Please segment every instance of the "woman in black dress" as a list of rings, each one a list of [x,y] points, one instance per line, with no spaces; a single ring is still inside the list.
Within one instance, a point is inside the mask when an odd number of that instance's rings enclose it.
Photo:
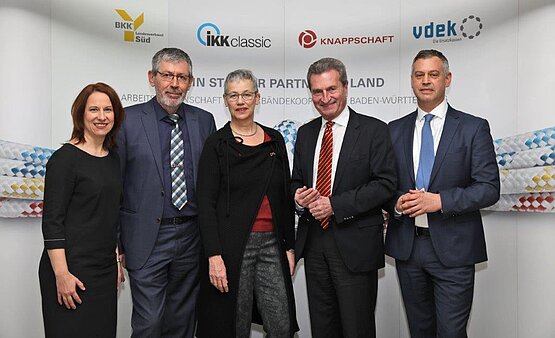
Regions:
[[[224,84],[224,99],[232,120],[206,140],[200,160],[197,190],[199,213],[199,223],[205,256],[201,263],[200,289],[198,311],[197,337],[250,337],[252,322],[262,323],[268,338],[291,337],[298,329],[291,277],[295,268],[294,255],[294,211],[293,199],[289,192],[290,173],[284,139],[276,130],[254,123],[254,110],[260,99],[256,78],[249,70],[236,70],[228,75]]]
[[[42,227],[45,247],[40,261],[39,272],[43,315],[46,337],[115,337],[117,317],[117,290],[123,279],[123,271],[117,255],[116,235],[121,191],[121,184],[118,155],[113,151],[117,132],[124,118],[124,110],[116,92],[109,86],[103,83],[89,84],[79,93],[72,107],[73,130],[71,140],[55,152],[47,163],[44,198],[44,207]]]

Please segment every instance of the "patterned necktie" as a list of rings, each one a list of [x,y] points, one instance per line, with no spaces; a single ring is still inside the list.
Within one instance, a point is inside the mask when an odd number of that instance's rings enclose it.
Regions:
[[[177,209],[181,210],[187,202],[187,189],[183,166],[184,150],[182,132],[179,126],[179,115],[174,113],[175,114],[168,114],[168,116],[174,125],[171,132],[170,147],[170,161],[172,185],[172,202]]]
[[[419,165],[417,173],[416,182],[416,189],[425,189],[427,192],[428,190],[430,178],[435,156],[434,153],[434,142],[430,123],[434,116],[433,114],[428,114],[424,115],[425,121],[422,129],[420,154]]]
[[[319,158],[317,173],[317,178],[316,189],[320,194],[321,196],[328,197],[331,195],[331,180],[332,166],[333,144],[333,138],[332,127],[335,123],[331,121],[327,121],[322,141]],[[324,230],[328,228],[330,223],[330,217],[320,220],[321,225]]]

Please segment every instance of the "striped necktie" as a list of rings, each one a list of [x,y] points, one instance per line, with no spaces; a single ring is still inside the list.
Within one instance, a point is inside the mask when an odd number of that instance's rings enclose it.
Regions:
[[[320,193],[321,196],[328,197],[331,195],[331,179],[332,167],[333,145],[333,138],[332,127],[335,123],[331,121],[327,121],[322,141],[319,157],[317,176],[316,190]],[[328,228],[330,224],[330,218],[328,217],[320,221],[321,225],[324,230]]]
[[[173,114],[168,114],[168,116],[173,123],[173,128],[171,132],[170,147],[170,163],[171,169],[172,191],[172,202],[177,209],[181,210],[187,202],[187,190],[183,164],[184,156],[184,149],[182,133],[178,123],[180,116],[175,113]]]

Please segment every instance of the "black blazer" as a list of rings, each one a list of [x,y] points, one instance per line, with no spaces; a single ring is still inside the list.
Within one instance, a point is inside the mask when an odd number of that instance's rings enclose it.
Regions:
[[[456,110],[449,106],[431,174],[429,191],[441,194],[442,210],[428,215],[429,228],[433,246],[441,263],[450,267],[469,265],[487,260],[486,246],[480,210],[493,204],[499,199],[500,187],[499,174],[489,125],[486,120]],[[415,123],[417,115],[416,111],[389,124],[397,162],[398,184],[396,196],[392,199],[390,210],[394,216],[392,208],[399,197],[410,189],[414,189],[415,183],[413,160],[413,142]],[[412,252],[414,236],[414,219],[407,216],[390,217],[386,240],[386,254],[401,260],[407,260]]]
[[[395,162],[387,126],[384,122],[371,117],[359,114],[349,108],[350,115],[339,157],[330,199],[334,214],[331,219],[329,231],[333,233],[339,250],[347,267],[354,272],[364,272],[378,269],[384,266],[383,244],[383,228],[382,205],[394,195],[396,184]],[[313,170],[316,144],[323,118],[317,118],[299,128],[296,141],[292,180],[292,193],[301,186],[313,187]],[[300,214],[295,248],[297,261],[302,257],[307,238],[310,223],[321,225],[307,210]]]

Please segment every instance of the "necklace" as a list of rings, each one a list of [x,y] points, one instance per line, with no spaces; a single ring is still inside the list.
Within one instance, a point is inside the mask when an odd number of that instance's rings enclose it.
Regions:
[[[230,123],[230,128],[234,134],[235,134],[242,137],[251,137],[255,135],[257,133],[258,129],[258,126],[255,122],[255,131],[250,134],[242,134],[238,132],[232,128]]]

